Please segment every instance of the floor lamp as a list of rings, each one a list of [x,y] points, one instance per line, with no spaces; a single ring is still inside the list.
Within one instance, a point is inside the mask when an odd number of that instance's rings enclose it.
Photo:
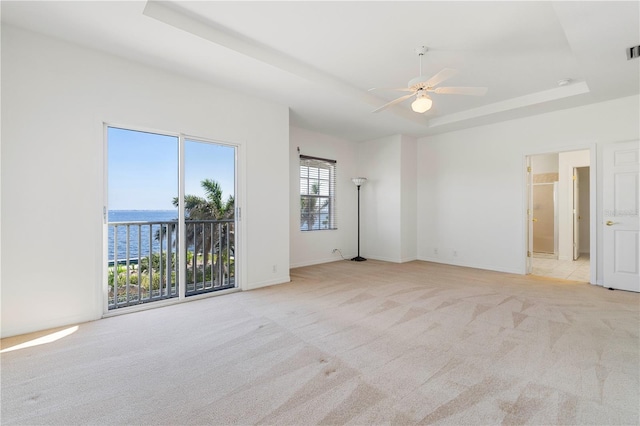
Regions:
[[[360,256],[360,187],[365,183],[367,179],[363,177],[352,178],[353,183],[357,186],[358,194],[358,251],[357,256],[351,259],[353,261],[366,261],[367,259]]]

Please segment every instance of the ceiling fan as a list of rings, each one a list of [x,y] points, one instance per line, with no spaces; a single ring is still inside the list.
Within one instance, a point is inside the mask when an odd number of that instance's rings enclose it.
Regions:
[[[435,75],[428,79],[422,76],[422,56],[429,50],[424,45],[415,49],[420,59],[420,75],[409,81],[407,88],[395,88],[387,89],[373,88],[368,90],[390,90],[406,92],[411,92],[392,101],[371,112],[376,113],[413,97],[417,98],[411,104],[413,112],[423,113],[429,110],[432,105],[432,100],[427,93],[482,96],[489,90],[485,87],[434,87],[457,74],[456,70],[448,68],[443,69]]]

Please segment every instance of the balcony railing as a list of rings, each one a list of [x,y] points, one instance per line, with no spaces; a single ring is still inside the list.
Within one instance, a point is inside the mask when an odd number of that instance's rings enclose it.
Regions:
[[[234,219],[223,220],[186,221],[185,226],[187,251],[186,296],[235,287],[235,240]]]
[[[188,296],[235,287],[235,244],[234,219],[223,220],[185,221],[186,251],[183,257],[178,255],[178,221],[148,222],[114,222],[109,224],[108,307],[112,309],[178,297],[180,292],[179,265],[182,258],[186,260],[186,276],[185,295]]]

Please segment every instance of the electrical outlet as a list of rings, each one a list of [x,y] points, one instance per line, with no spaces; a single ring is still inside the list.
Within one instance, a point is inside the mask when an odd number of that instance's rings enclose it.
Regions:
[[[453,250],[453,252],[452,252],[454,257],[457,257],[458,255],[458,254],[457,250]]]
[[[437,255],[438,253],[438,248],[434,248],[433,251],[433,253]]]
[[[273,273],[277,273],[277,265],[274,264],[272,267],[272,271]]]

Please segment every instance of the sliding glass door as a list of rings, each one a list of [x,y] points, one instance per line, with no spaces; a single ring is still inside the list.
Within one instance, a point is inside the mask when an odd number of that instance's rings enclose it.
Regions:
[[[107,127],[107,204],[104,209],[104,220],[107,234],[106,295],[108,310],[173,298],[183,297],[236,287],[236,147],[202,140],[189,139],[179,135],[168,135],[111,127]]]

